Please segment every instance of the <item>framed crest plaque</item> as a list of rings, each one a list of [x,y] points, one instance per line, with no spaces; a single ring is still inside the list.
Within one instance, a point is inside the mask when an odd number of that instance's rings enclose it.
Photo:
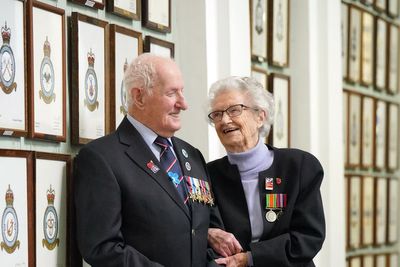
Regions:
[[[363,262],[362,266],[365,267],[374,267],[374,255],[363,255],[363,259],[362,257]]]
[[[382,91],[386,85],[387,69],[387,25],[386,21],[378,17],[377,16],[376,22],[375,55],[375,86],[378,90]]]
[[[362,101],[362,113],[361,136],[361,166],[365,168],[373,167],[373,160],[374,146],[373,148],[374,140],[374,120],[375,116],[374,107],[374,99],[371,97],[363,96]]]
[[[128,19],[140,20],[141,16],[141,1],[139,0],[108,0],[106,1],[107,7],[107,11]]]
[[[375,188],[376,189],[375,196],[376,194],[375,201],[375,221],[374,225],[375,230],[374,243],[375,245],[386,244],[387,224],[387,178],[376,178],[375,183],[376,181]]]
[[[36,237],[36,262],[37,266],[68,266],[68,258],[67,254],[68,248],[68,221],[67,219],[69,206],[68,199],[68,193],[71,192],[69,186],[70,164],[71,157],[68,155],[35,152],[35,171],[34,176],[35,186],[35,207],[36,221],[35,225]]]
[[[118,126],[128,111],[127,95],[123,80],[125,71],[128,66],[143,50],[143,45],[142,34],[138,32],[113,24],[110,27],[110,39],[111,43],[110,48],[110,102],[111,106],[110,123],[111,130],[115,130]]]
[[[0,29],[1,33],[0,50],[0,135],[11,136],[27,136],[28,132],[27,103],[27,90],[25,70],[26,70],[26,41],[25,35],[26,2],[17,0],[3,0],[0,12]]]
[[[365,85],[371,85],[373,81],[374,65],[374,51],[373,47],[374,41],[374,18],[372,14],[365,11],[362,14],[362,21],[361,54],[361,83]]]
[[[344,3],[341,3],[341,26],[342,46],[342,73],[344,78],[346,77],[348,64],[347,65],[348,57],[348,41],[349,23],[348,25],[349,17],[349,8],[348,4]]]
[[[268,8],[268,15],[270,28],[268,41],[271,45],[269,47],[269,55],[268,57],[271,64],[277,66],[281,67],[285,67],[289,66],[289,15],[290,9],[288,0],[273,0],[269,1],[270,5]]]
[[[386,10],[386,0],[374,0],[374,7],[377,11],[382,12]]]
[[[31,230],[34,229],[33,194],[33,159],[32,152],[17,150],[8,150],[0,149],[0,168],[2,172],[2,177],[0,180],[0,194],[2,195],[0,204],[1,216],[1,240],[0,244],[1,250],[1,262],[2,266],[35,266],[34,243],[34,232]]]
[[[351,5],[350,8],[349,24],[348,57],[347,79],[348,81],[356,83],[360,81],[360,71],[361,39],[361,29],[362,31],[361,22],[361,10],[353,5]]]
[[[387,122],[388,128],[388,132],[387,137],[388,135],[387,146],[387,167],[389,171],[395,171],[398,167],[398,144],[399,122],[399,105],[393,103],[389,103],[391,104],[388,104],[388,124]]]
[[[74,3],[80,4],[91,8],[98,9],[104,9],[104,4],[105,0],[68,0]]]
[[[387,107],[386,102],[378,99],[375,103],[375,134],[374,138],[375,142],[374,149],[375,147],[374,160],[374,167],[379,170],[386,168],[386,153],[387,135],[386,137],[387,131]]]
[[[251,77],[255,78],[263,87],[263,88],[267,90],[268,86],[268,74],[266,70],[253,66],[252,65],[251,72]]]
[[[398,194],[398,180],[395,178],[391,178],[389,179],[388,180],[388,188],[387,186],[388,194],[388,238],[387,243],[393,244],[397,242],[398,224],[398,212],[399,204],[398,199],[399,201]]]
[[[348,154],[349,152],[348,161],[348,167],[356,167],[360,165],[361,143],[361,94],[351,93],[349,96],[349,115],[348,122],[349,120],[348,129],[349,133],[348,136]]]
[[[274,108],[275,112],[274,117],[274,123],[271,129],[269,136],[269,144],[273,144],[275,147],[284,148],[290,147],[290,77],[281,74],[273,73],[269,76],[270,81],[268,89],[274,96]]]
[[[175,53],[174,47],[175,47],[174,43],[170,42],[150,36],[146,36],[145,38],[144,45],[144,52],[149,52],[160,56],[174,58],[174,51]]]
[[[29,137],[57,141],[66,141],[66,76],[65,21],[65,11],[55,7],[35,0],[30,14],[32,17],[30,25],[31,39],[32,39],[31,46],[28,47],[30,67],[28,71],[29,85],[31,92],[29,104],[30,110]]]
[[[348,234],[349,234],[348,240],[350,248],[356,248],[360,247],[361,241],[361,178],[358,176],[351,176],[350,179],[349,204],[349,214],[348,218],[349,228]]]
[[[142,0],[142,25],[150,29],[160,32],[167,33],[171,33],[171,0]]]
[[[387,81],[387,92],[391,94],[398,94],[398,85],[399,87],[398,81],[399,57],[398,59],[399,53],[399,47],[398,49],[399,41],[399,27],[393,24],[389,24],[388,31],[389,31],[388,52],[388,59],[387,76],[388,74]]]
[[[349,92],[344,90],[343,93],[343,148],[344,156],[343,154],[344,161],[344,165],[347,166],[348,164],[348,122],[349,124],[348,118],[349,110],[348,106],[349,106],[348,102],[349,102],[348,98]]]
[[[71,142],[74,144],[85,144],[92,140],[105,135],[109,132],[108,91],[108,69],[106,71],[108,32],[106,27],[108,23],[76,12],[72,12],[71,23],[72,21],[71,40],[71,121]]]
[[[362,246],[368,246],[373,244],[374,238],[373,240],[374,232],[374,177],[362,177],[362,197],[361,201],[362,205],[362,213],[361,218],[362,216],[361,225],[362,229],[361,234],[361,240]]]
[[[388,0],[387,3],[387,12],[389,16],[393,18],[397,18],[398,17],[398,13],[399,5],[398,0]]]
[[[252,59],[259,62],[263,62],[267,60],[268,32],[267,22],[268,22],[267,14],[267,9],[268,5],[267,0],[250,0],[250,23],[251,31],[250,29],[251,37],[251,53]]]

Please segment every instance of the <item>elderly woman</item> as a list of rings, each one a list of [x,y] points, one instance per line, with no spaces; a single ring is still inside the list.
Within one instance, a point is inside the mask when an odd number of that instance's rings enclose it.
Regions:
[[[273,97],[254,78],[244,77],[229,77],[213,84],[210,90],[210,107],[209,120],[214,126],[220,140],[227,152],[227,156],[209,163],[208,167],[215,199],[218,208],[212,217],[208,238],[209,244],[224,257],[216,260],[218,264],[229,266],[271,266],[275,267],[294,266],[314,266],[313,259],[322,246],[325,236],[325,223],[320,188],[323,177],[323,170],[319,162],[312,154],[296,149],[279,149],[263,143],[263,136],[268,135],[273,120]]]

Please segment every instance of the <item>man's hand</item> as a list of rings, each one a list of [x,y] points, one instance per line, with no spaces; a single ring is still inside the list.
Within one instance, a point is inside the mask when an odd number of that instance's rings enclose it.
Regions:
[[[224,258],[220,258],[215,260],[216,263],[220,265],[224,265],[227,267],[247,267],[248,262],[247,259],[247,254],[246,252],[242,252],[235,255]]]
[[[242,251],[243,250],[240,244],[234,236],[233,234],[217,228],[209,228],[208,231],[208,242],[209,244],[214,250],[216,252],[224,257],[226,257],[234,255]]]

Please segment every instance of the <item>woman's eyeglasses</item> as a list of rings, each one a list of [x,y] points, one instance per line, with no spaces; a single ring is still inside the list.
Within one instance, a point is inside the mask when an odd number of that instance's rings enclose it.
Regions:
[[[249,107],[243,104],[235,104],[237,105],[233,105],[224,110],[218,111],[214,111],[208,114],[209,119],[213,122],[217,122],[221,121],[223,117],[223,113],[226,112],[229,117],[235,117],[241,115],[243,110],[246,109],[251,109],[257,111],[258,111],[258,109]]]

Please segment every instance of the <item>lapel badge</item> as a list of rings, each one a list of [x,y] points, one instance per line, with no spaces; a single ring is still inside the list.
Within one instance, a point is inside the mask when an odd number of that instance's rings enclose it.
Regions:
[[[160,170],[158,166],[154,164],[152,160],[151,160],[147,163],[147,167],[154,173],[156,173]]]
[[[192,170],[191,169],[191,166],[189,162],[185,162],[185,166],[188,171]]]
[[[267,178],[269,177],[265,178],[265,189],[268,190],[273,190],[273,178]]]
[[[279,185],[282,183],[282,179],[280,178],[276,178],[276,184]]]
[[[181,150],[181,151],[184,157],[187,158],[188,158],[188,154],[186,150],[184,149]]]

